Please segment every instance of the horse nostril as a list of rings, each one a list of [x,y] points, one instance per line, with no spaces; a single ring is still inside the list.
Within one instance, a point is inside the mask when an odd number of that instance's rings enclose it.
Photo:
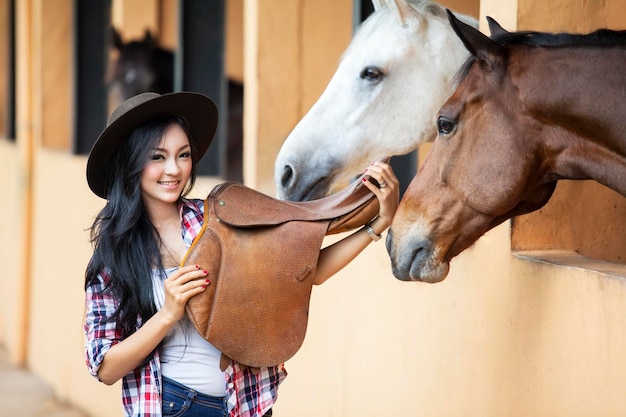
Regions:
[[[414,249],[414,258],[415,260],[419,260],[421,262],[428,256],[427,243],[426,241],[422,241],[418,243],[417,243]]]
[[[284,165],[283,173],[281,179],[281,186],[284,188],[289,188],[291,182],[293,178],[293,170],[290,165],[286,165],[285,167]]]

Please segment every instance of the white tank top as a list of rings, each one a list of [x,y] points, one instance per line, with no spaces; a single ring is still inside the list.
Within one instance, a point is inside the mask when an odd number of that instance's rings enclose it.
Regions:
[[[194,390],[207,395],[221,397],[226,395],[225,377],[220,368],[221,352],[201,336],[190,321],[185,317],[174,326],[162,342],[160,351],[161,369],[162,375],[178,382]],[[162,308],[164,301],[163,277],[156,269],[153,273],[155,300],[158,309]],[[178,268],[170,268],[165,270],[167,277]]]

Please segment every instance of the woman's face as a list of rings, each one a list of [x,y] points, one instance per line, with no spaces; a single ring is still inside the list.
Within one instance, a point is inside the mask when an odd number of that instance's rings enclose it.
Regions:
[[[162,203],[176,203],[190,178],[192,167],[191,147],[187,135],[179,125],[174,123],[167,128],[157,148],[153,149],[149,162],[143,170],[141,177],[142,196],[146,205]]]

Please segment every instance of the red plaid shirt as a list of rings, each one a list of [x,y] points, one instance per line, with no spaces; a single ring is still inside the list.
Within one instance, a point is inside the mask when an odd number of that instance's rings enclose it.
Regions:
[[[232,361],[224,373],[229,417],[260,417],[271,408],[276,400],[278,387],[287,374],[283,365],[270,368],[263,368],[255,372]],[[96,284],[89,286],[86,291],[86,314],[84,328],[86,339],[85,347],[86,363],[90,373],[97,378],[99,368],[105,355],[111,347],[123,339],[115,322],[107,320],[117,308],[118,302],[111,292],[105,289],[111,277],[103,273]],[[126,416],[158,417],[162,416],[161,392],[162,382],[159,354],[158,349],[143,365],[124,377],[122,381],[122,402]],[[204,206],[202,200],[184,200],[180,206],[181,228],[185,244],[189,247],[202,227]],[[138,319],[137,328],[143,324]]]

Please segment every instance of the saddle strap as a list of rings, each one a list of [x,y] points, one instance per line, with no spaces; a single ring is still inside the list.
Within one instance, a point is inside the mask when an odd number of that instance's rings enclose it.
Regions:
[[[361,227],[374,217],[379,212],[379,204],[373,193],[358,180],[357,186],[351,185],[337,193],[321,199],[301,202],[295,202],[279,200],[238,183],[228,182],[220,184],[213,189],[209,195],[208,199],[214,199],[218,202],[215,209],[215,215],[223,222],[235,227],[255,227],[277,225],[292,221],[328,221],[329,225],[326,234],[338,233]]]

